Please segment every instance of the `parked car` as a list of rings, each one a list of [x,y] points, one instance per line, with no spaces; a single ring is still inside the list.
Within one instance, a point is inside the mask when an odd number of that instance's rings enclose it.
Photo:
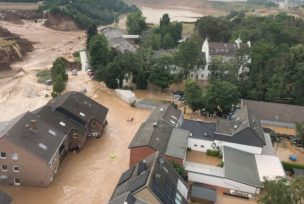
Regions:
[[[184,101],[184,97],[180,95],[175,95],[174,98],[179,101]]]
[[[175,90],[174,92],[173,90],[173,94],[183,96],[184,94],[184,92],[179,90]]]

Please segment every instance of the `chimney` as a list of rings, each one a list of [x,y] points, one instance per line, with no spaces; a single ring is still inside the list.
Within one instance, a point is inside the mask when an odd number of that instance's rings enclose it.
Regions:
[[[29,128],[30,126],[30,129],[32,132],[36,132],[37,130],[37,124],[36,120],[31,120],[30,123]]]
[[[153,124],[153,127],[157,127],[157,123],[155,121]]]

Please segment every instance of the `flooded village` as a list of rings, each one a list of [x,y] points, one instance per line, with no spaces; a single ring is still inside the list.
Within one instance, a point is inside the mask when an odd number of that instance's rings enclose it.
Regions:
[[[93,80],[92,71],[88,67],[92,57],[75,57],[76,53],[86,50],[87,36],[86,31],[78,29],[67,31],[60,30],[60,26],[72,28],[76,26],[68,20],[60,23],[56,29],[45,25],[43,20],[16,19],[9,16],[9,20],[0,15],[0,26],[32,43],[33,50],[24,54],[18,54],[21,58],[10,65],[11,70],[0,71],[0,160],[1,164],[0,175],[0,201],[7,199],[1,193],[10,196],[6,204],[51,204],[72,203],[95,204],[172,203],[255,204],[260,203],[260,197],[265,195],[263,183],[278,178],[294,178],[296,166],[303,173],[300,167],[304,164],[304,150],[298,142],[296,124],[304,120],[304,106],[241,99],[238,104],[233,105],[228,115],[209,114],[205,108],[194,109],[186,99],[186,80],[171,84],[163,89],[149,82],[147,90],[128,88],[119,92],[109,88],[106,83]],[[141,11],[147,23],[157,25],[164,13],[168,13],[172,22],[183,22],[182,42],[187,40],[194,27],[193,23],[203,16],[221,16],[229,13],[209,1],[181,1],[177,0],[155,1],[124,0],[131,5],[136,5]],[[98,31],[105,34],[110,46],[124,53],[129,51],[134,53],[139,46],[137,35],[128,35],[126,27],[127,15],[124,14],[110,26],[98,26]],[[52,85],[39,82],[38,73],[51,69],[53,62],[60,57],[66,61],[69,67],[67,71],[68,79],[64,90],[60,96],[52,98]],[[242,47],[251,47],[251,41],[244,43],[239,39],[226,43],[209,41],[199,42],[200,54],[209,59],[215,56],[230,56]],[[189,77],[201,87],[209,87],[209,82],[200,78],[208,79],[208,59],[201,69],[189,72]],[[178,51],[177,47],[168,51],[160,49],[159,56]],[[271,7],[267,12],[280,12]],[[27,144],[28,140],[33,140],[36,145]],[[13,11],[21,9],[14,5]],[[288,167],[289,163],[294,164],[293,168]],[[136,38],[135,43],[128,38]]]

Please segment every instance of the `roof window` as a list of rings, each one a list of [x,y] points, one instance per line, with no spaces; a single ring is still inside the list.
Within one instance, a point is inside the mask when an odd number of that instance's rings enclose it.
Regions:
[[[67,125],[65,123],[61,121],[59,124],[60,124],[60,125],[65,127]]]
[[[49,148],[45,145],[41,143],[39,143],[38,146],[43,149],[46,150]]]
[[[170,123],[171,123],[175,125],[177,123],[175,121],[171,120],[170,119]]]
[[[48,130],[48,131],[51,135],[56,136],[56,132],[52,130]]]
[[[79,114],[83,117],[85,117],[85,114],[81,112]]]
[[[178,120],[178,118],[172,115],[171,116],[172,118],[176,120]]]

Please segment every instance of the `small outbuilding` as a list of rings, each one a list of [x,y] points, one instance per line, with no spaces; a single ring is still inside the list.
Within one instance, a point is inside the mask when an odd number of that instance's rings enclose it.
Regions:
[[[200,184],[194,183],[191,188],[191,201],[196,202],[198,202],[202,204],[215,204],[217,196],[216,194],[216,190],[214,189],[209,188],[204,186]]]

